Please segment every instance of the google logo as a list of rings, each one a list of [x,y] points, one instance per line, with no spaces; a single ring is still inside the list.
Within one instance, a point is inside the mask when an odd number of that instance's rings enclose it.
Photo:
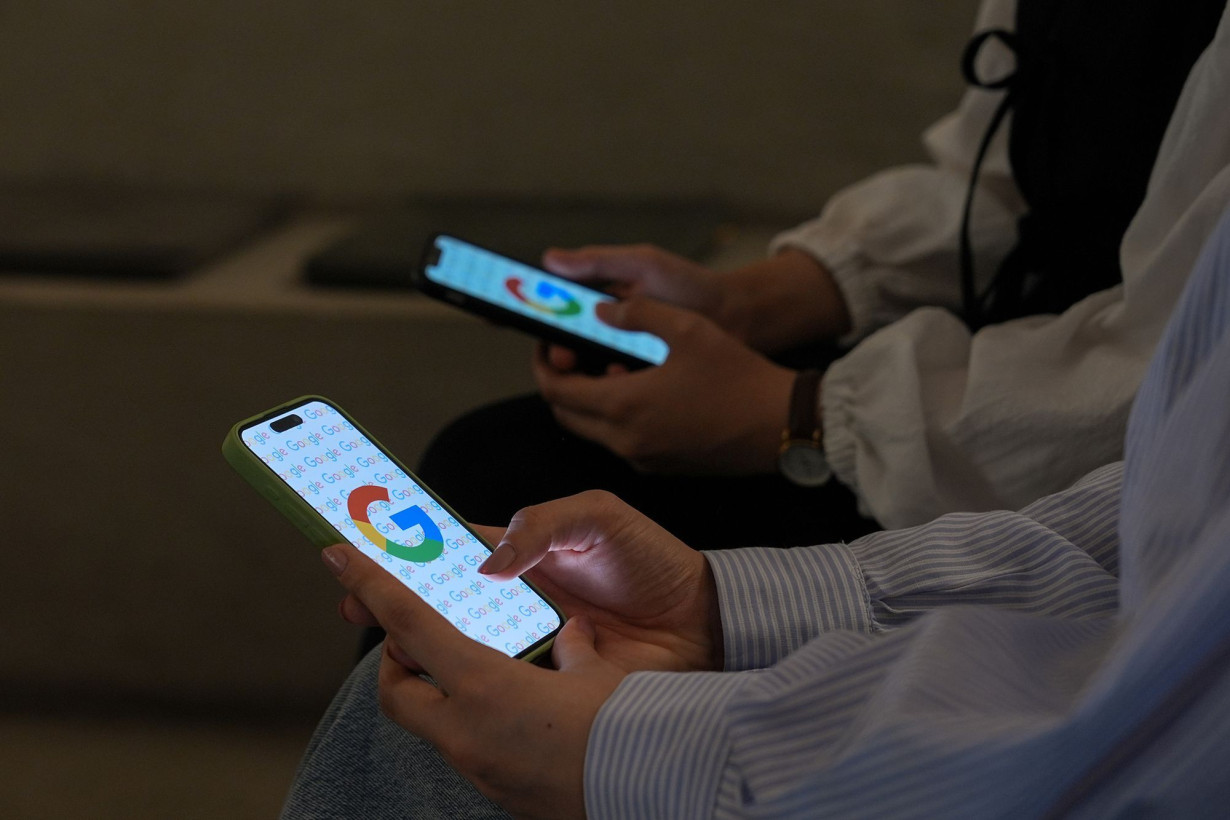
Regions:
[[[422,542],[413,548],[388,539],[371,524],[368,514],[368,507],[377,501],[390,502],[387,487],[372,485],[362,485],[352,490],[347,501],[347,511],[361,533],[378,548],[402,560],[419,563],[429,562],[437,558],[443,553],[444,545],[441,531],[420,506],[411,506],[390,516],[390,520],[404,531],[420,526],[424,537]]]
[[[505,282],[505,287],[516,299],[533,309],[560,317],[576,315],[582,313],[582,306],[568,290],[549,281],[539,281],[533,289],[533,295],[528,297],[524,291],[524,283],[520,278],[510,277]]]

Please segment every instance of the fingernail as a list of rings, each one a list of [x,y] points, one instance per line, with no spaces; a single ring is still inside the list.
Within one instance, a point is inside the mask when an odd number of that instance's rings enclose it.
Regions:
[[[348,559],[345,553],[340,547],[335,546],[331,546],[324,549],[321,554],[324,562],[332,574],[339,576],[344,572],[348,564]]]
[[[504,542],[498,545],[496,549],[478,569],[480,573],[486,575],[500,572],[512,564],[516,557],[516,551],[510,544]]]
[[[549,269],[552,267],[567,267],[569,260],[566,251],[556,248],[549,248],[544,252],[542,260],[543,266]]]

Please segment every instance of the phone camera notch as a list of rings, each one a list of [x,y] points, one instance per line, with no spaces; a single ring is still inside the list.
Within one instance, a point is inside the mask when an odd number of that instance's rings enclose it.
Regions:
[[[291,414],[278,419],[270,423],[270,429],[277,433],[281,433],[303,424],[303,419],[297,414]]]

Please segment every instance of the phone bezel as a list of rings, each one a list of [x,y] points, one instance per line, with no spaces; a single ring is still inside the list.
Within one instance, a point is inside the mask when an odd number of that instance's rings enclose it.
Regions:
[[[320,549],[337,543],[352,543],[341,533],[243,442],[242,433],[248,429],[290,412],[311,402],[321,402],[333,408],[363,436],[420,487],[485,548],[491,553],[493,546],[433,490],[408,468],[387,448],[337,403],[321,395],[305,395],[235,424],[226,437],[222,448],[224,457],[257,491],[269,501]],[[559,617],[561,627],[512,657],[533,662],[547,656],[555,637],[567,619],[561,609],[540,589],[527,579],[521,578]]]
[[[608,298],[615,298],[597,288],[557,275],[540,267],[506,255],[483,245],[447,232],[435,232],[428,238],[412,278],[413,285],[424,294],[450,305],[478,315],[497,324],[510,326],[550,343],[555,343],[573,350],[591,370],[595,364],[619,363],[631,369],[639,369],[658,365],[653,362],[522,314],[435,281],[428,276],[426,270],[436,250],[436,240],[443,236],[461,242],[519,265],[523,265],[555,281],[594,292]]]

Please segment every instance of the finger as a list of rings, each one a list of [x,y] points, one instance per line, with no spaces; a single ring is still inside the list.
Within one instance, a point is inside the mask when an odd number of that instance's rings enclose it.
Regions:
[[[576,370],[579,362],[579,357],[577,353],[569,348],[540,341],[535,347],[535,351],[531,361],[532,367],[539,368],[545,365],[552,370],[565,373]]]
[[[546,348],[544,359],[547,364],[556,371],[563,373],[568,373],[577,370],[579,358],[573,350],[556,345],[551,345]]]
[[[555,248],[548,249],[543,258],[543,266],[549,271],[565,277],[582,281],[596,279],[605,279],[620,282],[634,282],[642,278],[650,266],[656,263],[660,250],[652,246],[639,245],[635,246],[591,246],[570,250]]]
[[[406,653],[393,639],[386,637],[384,643],[384,650],[389,658],[417,675],[425,672],[419,663]]]
[[[567,622],[556,636],[552,649],[552,659],[557,669],[563,672],[569,671],[601,659],[596,648],[596,633],[593,623],[585,615],[577,615]]]
[[[450,728],[447,711],[444,707],[448,697],[447,689],[442,685],[438,687],[420,677],[423,670],[416,670],[400,662],[391,652],[392,643],[386,639],[378,673],[379,706],[384,714],[404,728],[438,747]]]
[[[350,544],[337,544],[322,551],[322,558],[342,585],[367,608],[398,645],[442,683],[465,674],[486,658],[486,653],[494,653],[464,635],[401,582]]]
[[[338,602],[338,614],[344,620],[355,625],[369,627],[379,626],[377,619],[364,604],[352,595],[347,595]]]
[[[590,491],[565,498],[521,509],[513,516],[502,540],[495,551],[479,569],[480,573],[499,580],[507,580],[519,575],[537,564],[551,551],[584,552],[594,547],[604,535],[603,523],[611,521],[611,514],[624,504],[612,494],[600,491]]]
[[[562,373],[543,364],[535,362],[532,368],[532,374],[544,400],[554,407],[562,407],[575,413],[582,413],[593,416],[606,416],[612,413],[617,401],[627,398],[630,383],[624,380],[639,378],[653,369],[631,373],[615,371],[603,376],[593,376],[576,372]]]
[[[624,330],[648,332],[658,336],[671,345],[685,332],[708,320],[694,311],[674,306],[652,298],[641,296],[635,296],[619,302],[601,303],[596,306],[596,316],[605,323]]]

